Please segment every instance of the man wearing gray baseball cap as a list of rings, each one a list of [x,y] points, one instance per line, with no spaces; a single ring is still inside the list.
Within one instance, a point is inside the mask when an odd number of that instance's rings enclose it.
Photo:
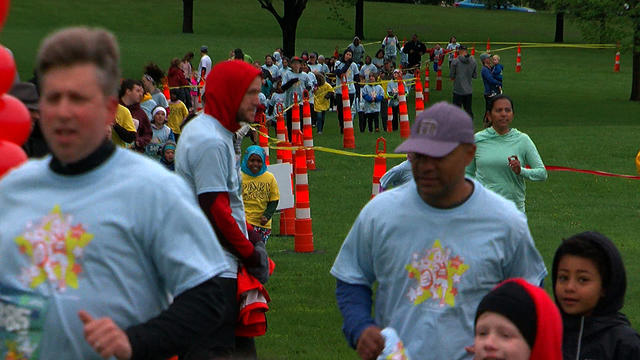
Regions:
[[[337,279],[336,300],[344,319],[343,330],[348,341],[362,359],[375,359],[385,347],[385,338],[381,333],[382,328],[393,328],[404,345],[400,349],[408,358],[435,359],[472,359],[465,347],[473,344],[474,311],[483,296],[499,283],[511,277],[521,277],[534,284],[540,284],[548,272],[534,244],[525,217],[513,204],[469,178],[465,178],[465,168],[472,160],[476,150],[471,116],[458,107],[441,101],[420,114],[412,127],[410,137],[397,148],[395,152],[408,153],[414,180],[376,196],[362,210],[346,238],[331,270],[331,274]],[[377,283],[374,317],[371,317],[373,284]]]

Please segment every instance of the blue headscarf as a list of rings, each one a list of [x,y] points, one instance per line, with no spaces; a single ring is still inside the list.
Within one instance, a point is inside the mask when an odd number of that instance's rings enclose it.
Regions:
[[[261,175],[265,173],[267,169],[267,166],[265,160],[265,152],[260,146],[256,145],[252,145],[247,148],[244,156],[242,160],[241,167],[242,172],[250,176],[256,177]],[[256,175],[248,168],[248,163],[249,157],[254,154],[259,155],[262,160],[262,167]]]

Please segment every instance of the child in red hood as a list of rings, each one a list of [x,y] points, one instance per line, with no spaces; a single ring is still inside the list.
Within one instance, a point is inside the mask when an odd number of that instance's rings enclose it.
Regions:
[[[528,283],[523,279],[509,279],[500,284],[484,297],[478,306],[475,325],[474,360],[494,359],[498,358],[512,360],[562,360],[562,321],[558,310],[553,302],[543,289]]]

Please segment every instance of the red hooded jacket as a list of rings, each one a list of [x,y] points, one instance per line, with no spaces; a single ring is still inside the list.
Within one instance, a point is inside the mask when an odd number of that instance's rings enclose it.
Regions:
[[[206,79],[205,98],[205,113],[214,117],[227,129],[232,132],[236,131],[241,127],[236,119],[236,115],[241,103],[248,88],[252,81],[261,74],[261,70],[243,61],[235,60],[220,62],[214,66]]]

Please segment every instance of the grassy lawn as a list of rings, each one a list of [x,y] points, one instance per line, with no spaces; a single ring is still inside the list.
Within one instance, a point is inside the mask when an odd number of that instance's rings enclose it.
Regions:
[[[631,54],[622,54],[622,72],[613,74],[614,50],[552,48],[523,48],[522,73],[515,73],[515,50],[499,51],[504,45],[493,44],[492,49],[501,55],[505,68],[504,89],[515,101],[514,127],[529,134],[537,146],[545,164],[630,174],[635,174],[634,158],[639,148],[637,135],[640,131],[640,103],[630,103]],[[230,49],[239,47],[258,60],[281,45],[281,35],[275,19],[252,0],[222,1],[195,1],[195,34],[181,35],[181,0],[165,0],[137,2],[118,0],[69,1],[22,0],[13,2],[8,20],[0,36],[0,42],[14,51],[22,79],[30,78],[39,42],[54,28],[76,24],[103,26],[115,32],[121,44],[123,76],[140,78],[145,62],[155,61],[166,69],[172,57],[180,57],[188,50],[196,52],[200,45],[207,44],[215,62],[227,58]],[[370,197],[373,160],[316,152],[317,170],[309,174],[314,237],[316,252],[309,254],[294,254],[293,237],[273,237],[267,246],[278,267],[268,286],[272,299],[268,335],[258,339],[259,354],[265,359],[303,359],[356,358],[341,334],[341,317],[335,304],[334,292],[335,282],[328,272],[343,240],[360,209]],[[636,328],[640,325],[640,265],[636,260],[640,255],[636,234],[640,217],[640,194],[638,181],[562,172],[551,172],[546,183],[527,183],[527,212],[531,232],[548,267],[561,238],[586,230],[598,230],[611,237],[621,250],[627,267],[628,283],[625,311]],[[487,38],[493,41],[549,42],[553,40],[555,16],[549,13],[529,14],[366,2],[365,7],[365,43],[382,40],[386,27],[393,27],[400,38],[408,38],[416,31],[423,40],[446,43],[449,36],[456,35],[460,42],[483,49]],[[336,45],[343,48],[350,43],[354,30],[327,18],[327,5],[321,1],[310,1],[298,27],[297,53],[305,49],[331,55]],[[361,134],[356,131],[356,153],[374,153],[376,137],[385,135],[389,152],[400,143],[399,134]],[[315,145],[342,149],[335,113],[327,113],[325,133],[314,138]],[[475,123],[478,130],[484,105],[482,80],[474,81],[474,102]],[[444,70],[443,91],[434,92],[435,74],[431,74],[431,103],[451,99],[451,85]],[[582,43],[581,36],[573,24],[566,23],[566,42]],[[344,18],[352,20],[354,9],[345,9]],[[367,45],[367,51],[374,52],[378,45]],[[401,161],[388,160],[388,168]],[[413,92],[409,102],[409,109],[413,108]]]

